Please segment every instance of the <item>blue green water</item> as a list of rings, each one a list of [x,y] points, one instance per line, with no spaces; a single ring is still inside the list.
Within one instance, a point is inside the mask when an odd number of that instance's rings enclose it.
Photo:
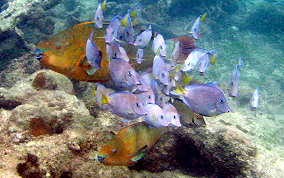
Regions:
[[[160,28],[166,30],[179,36],[188,34],[192,25],[198,16],[207,13],[206,19],[202,26],[202,32],[206,34],[197,41],[198,45],[207,49],[216,49],[219,55],[215,64],[210,66],[205,76],[198,76],[197,79],[203,82],[219,81],[221,85],[226,86],[230,75],[240,55],[244,58],[244,67],[241,71],[240,86],[239,96],[235,99],[229,98],[229,103],[232,110],[229,114],[218,116],[216,120],[208,120],[208,124],[215,122],[225,122],[230,124],[245,131],[247,137],[254,143],[258,145],[260,154],[259,159],[284,160],[284,154],[284,41],[284,0],[256,0],[242,1],[230,0],[226,1],[216,0],[199,0],[191,1],[187,0],[145,1],[116,1],[108,1],[108,6],[104,16],[108,20],[116,14],[124,14],[126,10],[138,4],[140,8],[140,19],[141,23],[149,24],[154,24]],[[42,13],[49,18],[44,22],[40,22],[41,18],[28,19],[32,17],[28,17],[16,26],[23,31],[23,40],[28,43],[34,44],[78,23],[86,21],[92,21],[95,9],[99,2],[84,0],[85,1],[73,0],[71,1],[65,1]],[[22,48],[17,48],[16,42],[8,43],[14,35],[5,33],[0,33],[1,49],[1,61],[2,67],[7,65],[7,59],[11,60],[24,54],[30,51],[30,49]],[[257,110],[252,112],[249,108],[249,102],[252,92],[255,88],[259,88],[260,94],[260,105]],[[1,10],[5,11],[5,1],[0,1]],[[261,156],[261,152],[265,153],[266,157]],[[49,24],[47,29],[46,24]]]

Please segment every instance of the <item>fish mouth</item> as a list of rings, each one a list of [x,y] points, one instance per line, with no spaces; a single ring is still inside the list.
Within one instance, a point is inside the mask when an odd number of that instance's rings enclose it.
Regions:
[[[104,158],[99,156],[97,156],[98,161],[102,163],[103,161],[104,163]]]
[[[34,52],[35,56],[36,54],[36,59],[39,60],[43,57],[43,53],[42,50],[41,50],[38,48],[36,48]]]

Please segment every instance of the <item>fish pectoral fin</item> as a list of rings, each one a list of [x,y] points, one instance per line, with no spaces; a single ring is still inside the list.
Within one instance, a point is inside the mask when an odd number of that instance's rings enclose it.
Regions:
[[[93,67],[88,68],[90,69],[85,69],[85,70],[88,74],[89,75],[91,76],[92,75],[97,71],[97,69]]]
[[[136,162],[137,161],[140,159],[146,154],[148,146],[146,145],[145,145],[137,151],[133,153],[128,155],[130,157],[132,157],[131,160],[132,161]]]

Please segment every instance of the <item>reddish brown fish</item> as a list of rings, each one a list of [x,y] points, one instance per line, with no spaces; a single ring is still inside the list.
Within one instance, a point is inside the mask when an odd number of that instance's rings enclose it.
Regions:
[[[53,37],[45,41],[40,42],[37,46],[36,53],[40,53],[40,57],[37,58],[48,68],[55,71],[65,75],[71,78],[82,81],[97,82],[107,81],[110,80],[110,72],[108,66],[109,62],[106,55],[106,44],[104,39],[106,32],[107,23],[105,23],[101,29],[94,28],[94,22],[86,22],[77,25],[59,33]],[[97,47],[102,53],[101,69],[96,71],[94,74],[90,75],[86,72],[91,67],[88,63],[84,62],[85,58],[86,42],[89,37],[91,32],[94,29],[93,39],[93,40]],[[136,62],[136,53],[138,48],[133,45],[125,44],[123,46],[127,53],[131,63],[137,71],[141,71],[146,69],[152,66],[154,54],[149,44],[144,50],[144,60],[141,65]],[[184,61],[189,53],[194,49],[197,48],[194,38],[186,36],[168,40],[173,41],[179,40],[181,44],[180,56],[178,61]]]

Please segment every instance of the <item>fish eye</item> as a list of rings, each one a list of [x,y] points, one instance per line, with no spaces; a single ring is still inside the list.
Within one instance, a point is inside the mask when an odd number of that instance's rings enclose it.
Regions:
[[[132,76],[131,71],[128,71],[128,76]]]
[[[139,103],[137,101],[136,106],[139,107],[140,107]]]
[[[224,102],[224,100],[222,99],[220,99],[220,103],[223,104]]]
[[[151,99],[151,95],[148,95],[148,98]]]
[[[141,38],[137,41],[142,42],[142,38]]]
[[[164,116],[162,115],[159,117],[162,119],[164,119]]]
[[[115,153],[119,150],[113,149],[115,150],[112,150],[113,153]]]
[[[166,74],[162,73],[162,77],[165,77],[165,75]]]
[[[198,31],[196,30],[198,29],[194,28],[194,32]]]
[[[99,162],[104,162],[104,158],[99,156],[97,156]]]
[[[176,116],[174,114],[173,118],[176,119]]]

